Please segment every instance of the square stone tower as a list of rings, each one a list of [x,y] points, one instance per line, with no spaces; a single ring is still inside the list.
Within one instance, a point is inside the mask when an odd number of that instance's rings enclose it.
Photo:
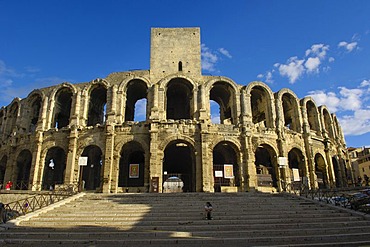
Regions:
[[[150,72],[152,79],[158,79],[171,74],[182,73],[187,76],[198,77],[201,75],[201,56],[200,33],[200,28],[151,28],[151,44],[150,67]]]

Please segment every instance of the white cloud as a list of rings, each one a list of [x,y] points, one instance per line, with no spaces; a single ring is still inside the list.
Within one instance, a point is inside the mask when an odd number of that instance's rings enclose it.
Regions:
[[[203,44],[201,46],[202,68],[202,69],[212,72],[216,70],[215,67],[216,62],[217,64],[218,58],[217,54],[210,50],[212,49],[209,48],[205,46],[207,45]]]
[[[306,54],[305,52],[306,57],[310,55],[314,56],[315,57],[319,57],[320,59],[324,59],[326,56],[326,54],[329,49],[329,45],[319,44],[313,44],[310,49],[306,50]]]
[[[361,135],[370,132],[370,110],[366,109],[363,109],[355,111],[353,115],[346,115],[338,119],[345,135]]]
[[[202,69],[209,72],[213,72],[217,71],[216,66],[216,65],[222,57],[219,55],[222,55],[228,58],[232,58],[231,54],[224,48],[220,48],[216,51],[212,50],[204,44],[201,44],[201,51],[202,65]]]
[[[342,47],[346,49],[348,52],[352,52],[356,47],[357,49],[358,43],[354,41],[354,42],[349,43],[344,41],[340,42],[338,45],[338,47]]]
[[[257,77],[259,79],[261,79],[265,76],[262,74],[258,74]]]
[[[355,111],[361,108],[362,103],[361,98],[361,97],[363,94],[363,90],[359,89],[349,89],[345,87],[339,87],[340,91],[341,99],[341,108],[344,110],[348,110]]]
[[[335,61],[335,58],[331,57],[330,56],[328,60],[330,63]]]
[[[320,57],[314,57],[316,58],[311,57],[306,60],[305,64],[304,64],[307,70],[307,72],[313,72],[318,73],[319,71],[319,69],[318,69],[321,63],[320,59],[318,58]]]
[[[295,83],[295,81],[301,77],[301,76],[305,71],[305,69],[303,65],[304,61],[305,60],[300,60],[296,57],[292,57],[288,60],[287,64],[281,64],[278,66],[280,74],[289,78],[289,82],[291,83]]]
[[[370,86],[370,80],[363,80],[360,85],[360,87],[365,87]]]
[[[219,48],[218,51],[225,56],[229,58],[232,58],[231,54],[228,52],[230,51],[228,51],[224,48]]]

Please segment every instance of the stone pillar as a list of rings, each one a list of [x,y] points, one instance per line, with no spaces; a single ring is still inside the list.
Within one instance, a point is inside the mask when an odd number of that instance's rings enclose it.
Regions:
[[[199,87],[199,100],[200,98],[199,107],[199,120],[205,122],[203,121],[207,121],[209,119],[207,114],[207,110],[205,101],[206,103],[205,95],[205,91],[204,84]]]
[[[106,126],[106,139],[105,152],[105,156],[103,172],[103,181],[102,192],[107,193],[113,193],[112,188],[117,188],[111,184],[115,181],[114,176],[115,175],[113,170],[114,168],[114,149],[115,133],[115,129],[114,125],[115,124],[111,125],[110,124]]]
[[[77,185],[79,181],[78,182],[79,176],[78,177],[79,172],[78,161],[77,152],[78,144],[78,140],[79,134],[78,136],[78,131],[76,128],[72,128],[71,133],[70,131],[68,150],[67,156],[67,160],[65,174],[65,184],[73,184]]]
[[[29,185],[32,186],[28,188],[34,191],[38,191],[42,189],[42,181],[43,166],[45,162],[41,159],[42,148],[43,144],[43,133],[38,131],[36,131],[35,138],[35,149],[33,150],[32,157],[32,164],[30,174],[30,178]]]
[[[149,176],[150,182],[154,176],[159,178],[159,185],[158,192],[162,192],[163,178],[162,173],[163,175],[162,166],[163,154],[163,150],[158,150],[158,128],[157,123],[152,123],[151,126],[149,133],[150,131],[150,145],[149,149],[150,155],[150,165]],[[152,188],[150,188],[149,191],[152,191]],[[161,154],[159,153],[162,152]]]
[[[209,145],[209,136],[206,124],[201,124],[200,126],[200,130],[201,146],[200,144],[201,151],[201,155],[200,160],[202,168],[202,191],[205,192],[214,192],[213,168],[213,159],[211,154],[212,150],[210,150]]]

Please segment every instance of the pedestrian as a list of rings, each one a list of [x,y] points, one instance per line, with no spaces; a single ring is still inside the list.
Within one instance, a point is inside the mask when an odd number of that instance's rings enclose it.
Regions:
[[[7,189],[5,190],[10,190],[13,184],[11,181],[8,181],[5,187]]]
[[[212,204],[209,202],[207,202],[204,208],[205,209],[206,219],[208,220],[212,220],[212,213],[211,215],[212,209],[213,211]]]

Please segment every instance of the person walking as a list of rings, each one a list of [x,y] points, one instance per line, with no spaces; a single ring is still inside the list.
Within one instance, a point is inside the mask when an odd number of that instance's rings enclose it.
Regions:
[[[207,202],[204,208],[205,209],[206,217],[207,220],[212,220],[212,213],[211,215],[212,209],[213,211],[212,204],[209,202]]]

